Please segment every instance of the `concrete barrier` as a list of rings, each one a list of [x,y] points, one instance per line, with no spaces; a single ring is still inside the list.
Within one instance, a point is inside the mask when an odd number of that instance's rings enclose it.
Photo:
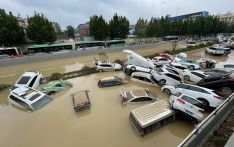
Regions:
[[[229,114],[233,111],[234,101],[234,93],[230,96],[218,107],[207,117],[197,126],[195,128],[178,146],[179,147],[193,147],[202,146],[204,143],[213,132],[215,130],[219,127]]]

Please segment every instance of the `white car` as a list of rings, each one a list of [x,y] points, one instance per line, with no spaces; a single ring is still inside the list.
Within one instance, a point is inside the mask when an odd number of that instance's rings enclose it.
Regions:
[[[42,82],[43,77],[41,73],[32,71],[28,71],[30,72],[26,72],[20,77],[12,88],[11,90],[12,90],[18,87],[23,87],[25,86],[33,88],[37,88]]]
[[[176,94],[174,93],[180,92],[186,94],[199,100],[203,102],[205,110],[206,109],[208,109],[210,107],[216,108],[217,107],[224,101],[223,97],[220,96],[213,92],[215,91],[207,88],[200,87],[195,85],[181,83],[180,85],[174,86],[166,85],[161,88],[161,91],[169,95],[172,94]]]
[[[107,71],[114,71],[121,70],[122,66],[120,64],[116,63],[114,63],[106,61],[98,61],[94,64],[96,64],[96,70],[100,72]]]
[[[19,87],[11,91],[9,97],[8,95],[8,100],[11,104],[21,108],[28,109],[34,111],[39,109],[47,104],[53,100],[52,97],[49,96],[44,93],[41,92],[32,88],[28,87]]]
[[[166,84],[167,85],[176,85],[180,84],[182,80],[181,79],[178,75],[177,75],[162,68],[156,68],[151,71],[151,75],[153,76],[155,80],[157,80],[159,85],[162,86]]]
[[[130,75],[134,72],[140,72],[151,73],[149,72],[153,69],[146,67],[144,67],[136,65],[129,64],[124,67],[124,72],[128,75]]]
[[[172,61],[167,58],[159,56],[155,57],[151,60],[155,62],[156,62],[157,65],[157,61],[158,62],[163,65],[166,64],[172,63],[170,62]]]
[[[204,106],[202,102],[192,97],[182,93],[178,92],[170,96],[169,101],[170,105],[173,109],[178,110],[182,112],[187,116],[196,122],[196,123],[202,121],[204,114]]]
[[[182,72],[184,72],[184,70],[189,69],[187,67],[182,65],[178,63],[171,62],[169,65],[164,65],[167,66],[169,68],[171,68],[175,70],[180,74],[178,75],[182,75]]]
[[[157,97],[155,93],[149,90],[145,89],[138,89],[134,90],[131,90],[127,92],[122,90],[120,92],[120,96],[122,97],[122,101],[124,104],[131,103],[135,103],[148,101],[152,101],[152,102],[158,99],[157,98]]]
[[[231,53],[231,52],[230,48],[228,48],[223,45],[213,45],[213,46],[206,49],[205,52],[213,55],[227,55]]]
[[[156,85],[157,86],[158,85],[156,80],[155,80],[151,74],[142,72],[136,72],[132,73],[132,74],[130,79],[134,81],[146,84],[152,85]]]
[[[202,79],[208,76],[209,75],[204,72],[200,70],[184,70],[186,71],[182,72],[182,76],[185,81],[192,81],[193,83],[197,83],[198,82]]]

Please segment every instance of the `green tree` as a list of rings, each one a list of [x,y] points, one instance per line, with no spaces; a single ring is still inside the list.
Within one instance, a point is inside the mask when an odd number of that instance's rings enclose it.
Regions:
[[[101,16],[96,16],[96,15],[90,18],[90,22],[89,26],[90,34],[92,34],[96,40],[103,40],[108,37],[109,33],[109,28],[108,24],[104,19],[101,14]]]
[[[109,23],[110,32],[110,36],[112,39],[117,38],[126,38],[127,34],[128,36],[129,27],[129,23],[128,19],[124,16],[119,16],[115,13],[113,17]]]
[[[10,12],[8,13],[10,14],[6,14],[4,9],[0,9],[0,45],[8,46],[12,45],[21,44],[24,42],[24,32],[23,28],[19,26],[17,18]]]
[[[159,36],[161,28],[159,27],[161,27],[158,20],[156,19],[158,18],[154,18],[152,17],[148,25],[147,24],[146,33],[148,37],[155,37]]]
[[[137,35],[139,37],[145,37],[146,35],[147,24],[147,20],[142,19],[144,18],[139,18],[135,26],[135,35]]]
[[[67,35],[69,38],[73,38],[74,40],[75,36],[75,30],[73,26],[69,25],[68,27],[67,25],[67,31],[66,29]]]
[[[27,36],[32,40],[38,43],[41,43],[52,42],[56,40],[56,34],[52,26],[52,23],[42,14],[41,14],[35,12],[34,16],[28,18],[28,26],[26,30],[27,32]]]

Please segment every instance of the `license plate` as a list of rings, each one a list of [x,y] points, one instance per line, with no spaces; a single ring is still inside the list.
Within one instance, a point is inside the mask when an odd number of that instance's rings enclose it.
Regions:
[[[186,109],[185,108],[185,113],[190,114],[188,115],[193,115],[194,113]]]

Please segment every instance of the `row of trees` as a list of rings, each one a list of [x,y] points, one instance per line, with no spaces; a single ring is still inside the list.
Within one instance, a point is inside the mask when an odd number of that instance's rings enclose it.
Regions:
[[[56,40],[56,33],[53,27],[51,22],[42,14],[38,13],[35,12],[33,16],[27,18],[28,25],[25,29],[19,25],[16,15],[15,17],[10,11],[8,15],[4,9],[0,9],[0,45],[6,46],[23,44],[25,41],[26,36],[30,39],[37,43],[43,43],[52,42]],[[69,38],[74,38],[74,28],[71,26],[67,26],[67,31],[66,29],[65,33]]]
[[[218,17],[214,16],[210,16],[206,17],[197,17],[196,19],[192,19],[182,20],[172,21],[167,17],[161,17],[160,19],[156,18],[151,18],[150,22],[142,18],[138,19],[138,20],[135,27],[135,34],[140,37],[155,37],[159,36],[176,35],[195,35],[202,36],[220,33],[229,33],[234,32],[234,24],[228,24],[227,22],[221,21]]]
[[[8,14],[7,15],[3,9],[0,9],[0,45],[8,45],[6,46],[13,44],[20,44],[24,42],[24,33],[23,28],[19,26],[17,19],[13,15],[11,12]]]
[[[116,14],[115,13],[113,17],[108,24],[102,16],[96,16],[96,15],[90,18],[90,34],[92,34],[93,35],[95,39],[99,40],[103,40],[110,36],[111,39],[122,38],[126,38],[127,34],[128,36],[129,27],[129,23],[128,19],[124,16],[119,16]]]

